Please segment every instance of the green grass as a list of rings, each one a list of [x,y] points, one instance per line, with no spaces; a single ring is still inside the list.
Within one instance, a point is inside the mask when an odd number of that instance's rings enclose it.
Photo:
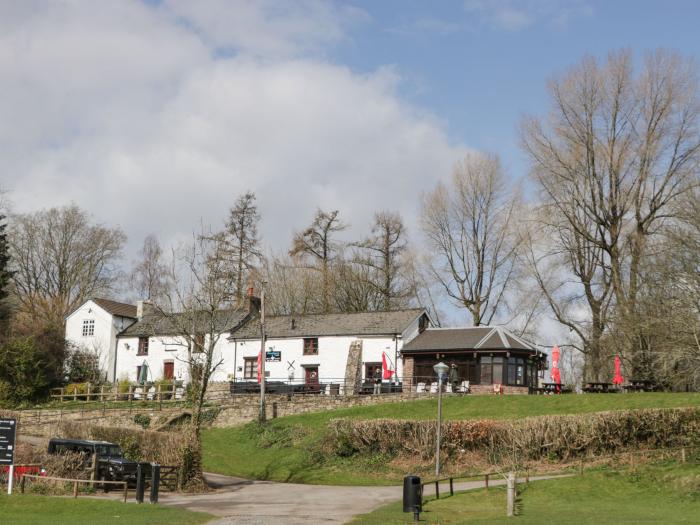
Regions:
[[[407,419],[432,419],[436,412],[436,399],[427,400],[387,404],[296,415],[273,420],[263,428],[255,424],[226,428],[207,429],[203,434],[203,462],[205,470],[247,478],[308,483],[354,485],[399,483],[405,472],[402,468],[391,465],[381,456],[344,458],[319,457],[319,444],[326,434],[327,424],[331,419],[344,417],[361,419],[384,418]],[[664,408],[700,405],[700,394],[650,393],[629,394],[600,394],[545,396],[478,396],[448,397],[444,399],[443,412],[445,419],[509,419],[551,414],[573,414],[625,409]]]
[[[445,525],[490,525],[494,524],[529,525],[568,523],[579,525],[598,525],[603,523],[626,524],[696,524],[700,515],[700,466],[696,465],[669,465],[643,468],[635,473],[618,473],[602,470],[587,472],[582,476],[533,482],[528,485],[520,484],[516,506],[518,514],[512,518],[506,518],[506,496],[504,487],[458,493],[452,497],[428,501],[423,508],[421,522]],[[356,518],[351,525],[400,525],[412,523],[412,514],[403,514],[401,502],[397,502]]]
[[[81,498],[77,499],[23,494],[15,494],[11,496],[4,494],[0,496],[0,523],[18,525],[43,525],[49,523],[55,525],[92,525],[96,523],[103,525],[121,524],[136,525],[192,525],[204,523],[213,519],[212,515],[156,505],[128,503]]]

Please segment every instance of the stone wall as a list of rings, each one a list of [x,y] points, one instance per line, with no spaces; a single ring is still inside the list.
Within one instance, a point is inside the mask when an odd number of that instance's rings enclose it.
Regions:
[[[50,437],[57,435],[59,421],[72,421],[101,426],[114,426],[137,429],[142,428],[134,422],[134,417],[138,414],[148,415],[151,419],[151,428],[155,428],[161,424],[189,410],[181,408],[141,408],[135,406],[131,408],[107,409],[73,410],[49,409],[45,410],[36,409],[19,411],[0,410],[0,417],[18,418],[20,431],[24,434]],[[267,395],[267,419],[297,414],[352,407],[395,403],[403,401],[434,398],[438,394],[407,392],[393,394],[346,396],[316,395],[298,395],[290,398],[285,395]],[[238,395],[216,404],[220,411],[213,423],[214,427],[225,427],[246,423],[254,420],[258,417],[259,405],[259,395]],[[471,388],[474,395],[494,395],[492,385],[475,385]],[[527,394],[527,387],[513,387],[505,386],[504,394]],[[456,395],[445,393],[446,397]],[[229,383],[219,383],[227,386]]]

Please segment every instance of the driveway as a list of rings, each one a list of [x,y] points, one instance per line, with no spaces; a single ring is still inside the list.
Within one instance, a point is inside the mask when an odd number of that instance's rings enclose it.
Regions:
[[[190,494],[160,493],[160,503],[164,505],[209,513],[222,518],[211,522],[211,525],[257,525],[280,524],[297,525],[320,524],[339,525],[347,522],[356,515],[369,512],[385,504],[402,499],[402,486],[364,487],[309,485],[247,480],[214,474],[206,474],[206,480],[214,490],[205,494]],[[456,483],[455,490],[467,490],[483,487],[483,481]],[[504,479],[494,479],[489,482],[491,486],[504,484]],[[425,493],[432,496],[434,489],[428,485]],[[445,483],[440,491],[450,490]],[[534,477],[530,480],[546,479]]]

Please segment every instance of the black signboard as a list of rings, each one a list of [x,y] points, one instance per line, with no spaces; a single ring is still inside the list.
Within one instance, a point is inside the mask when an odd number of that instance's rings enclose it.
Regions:
[[[13,464],[16,433],[16,419],[0,419],[0,465],[9,465]]]
[[[266,353],[266,361],[269,362],[280,362],[281,360],[281,351],[268,350]]]

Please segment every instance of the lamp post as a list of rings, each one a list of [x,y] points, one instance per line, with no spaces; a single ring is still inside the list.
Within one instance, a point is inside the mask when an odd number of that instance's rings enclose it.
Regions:
[[[444,363],[439,361],[433,368],[438,377],[438,404],[437,427],[436,452],[436,466],[435,468],[436,478],[439,477],[440,471],[440,457],[441,435],[441,429],[442,407],[441,398],[442,391],[443,377],[450,368]]]
[[[266,353],[265,348],[266,337],[265,324],[265,286],[266,282],[262,281],[261,284],[261,297],[260,316],[261,338],[260,361],[260,394],[259,421],[263,424],[266,420],[266,413],[265,390],[266,389],[265,372]]]

